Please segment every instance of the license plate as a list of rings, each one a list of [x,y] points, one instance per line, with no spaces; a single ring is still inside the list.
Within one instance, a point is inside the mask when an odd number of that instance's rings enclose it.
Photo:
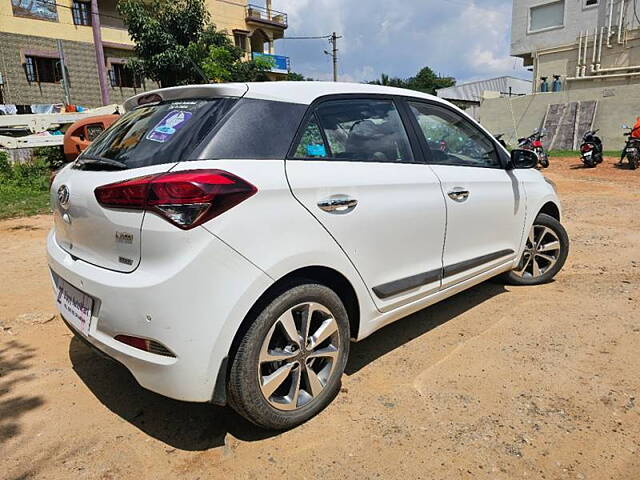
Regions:
[[[93,302],[92,298],[74,287],[60,277],[54,276],[56,287],[56,302],[60,312],[69,323],[83,334],[88,336],[91,318]]]
[[[634,153],[636,152],[636,148],[627,148],[626,151],[630,153]]]
[[[585,151],[583,155],[586,157],[590,156],[592,155],[592,151],[587,151],[586,153]]]

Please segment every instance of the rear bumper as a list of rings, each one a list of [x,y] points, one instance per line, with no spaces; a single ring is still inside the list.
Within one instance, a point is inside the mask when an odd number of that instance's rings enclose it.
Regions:
[[[143,387],[168,397],[186,401],[211,401],[220,366],[227,355],[235,332],[251,306],[272,282],[268,276],[210,233],[203,229],[194,229],[188,251],[182,259],[177,251],[162,269],[150,262],[146,266],[144,260],[134,273],[114,272],[73,258],[57,244],[53,229],[47,239],[47,252],[50,269],[76,288],[93,297],[94,301],[89,334],[85,335],[71,327],[75,334],[108,356],[123,364]],[[162,356],[140,350],[115,340],[115,336],[121,334],[157,340],[174,353],[175,357]]]

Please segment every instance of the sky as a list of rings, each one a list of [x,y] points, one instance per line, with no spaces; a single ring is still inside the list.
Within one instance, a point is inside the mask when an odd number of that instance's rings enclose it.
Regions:
[[[458,83],[507,75],[530,79],[530,74],[522,66],[522,61],[509,56],[510,44],[511,0],[273,0],[273,9],[286,12],[289,16],[289,27],[284,34],[288,37],[326,35],[334,31],[343,37],[338,41],[339,55],[339,80],[360,82],[374,80],[382,73],[403,78],[411,77],[424,66],[429,66],[439,74],[456,77]],[[292,70],[317,80],[331,80],[331,57],[322,51],[331,49],[327,40],[283,40],[276,40],[276,54],[290,56]]]

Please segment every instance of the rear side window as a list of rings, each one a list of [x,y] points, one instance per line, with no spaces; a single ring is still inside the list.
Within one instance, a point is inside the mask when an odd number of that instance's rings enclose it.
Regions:
[[[317,119],[313,116],[309,121],[303,133],[295,153],[295,158],[323,158],[327,157],[327,151]]]
[[[124,163],[129,169],[184,160],[193,150],[223,118],[236,101],[235,99],[221,98],[219,99],[200,99],[172,101],[140,107],[126,114],[94,141],[82,154],[81,159],[106,159]]]
[[[412,162],[413,158],[408,138],[396,106],[392,100],[357,99],[350,100],[334,100],[321,103],[305,127],[294,154],[295,158],[328,158],[338,160],[380,162]]]

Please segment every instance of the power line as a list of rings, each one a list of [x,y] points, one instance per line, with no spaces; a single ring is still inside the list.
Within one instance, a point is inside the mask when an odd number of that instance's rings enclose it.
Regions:
[[[318,36],[309,36],[289,37],[283,37],[279,40],[301,40],[322,39],[328,39],[332,37],[331,33],[330,35]]]

